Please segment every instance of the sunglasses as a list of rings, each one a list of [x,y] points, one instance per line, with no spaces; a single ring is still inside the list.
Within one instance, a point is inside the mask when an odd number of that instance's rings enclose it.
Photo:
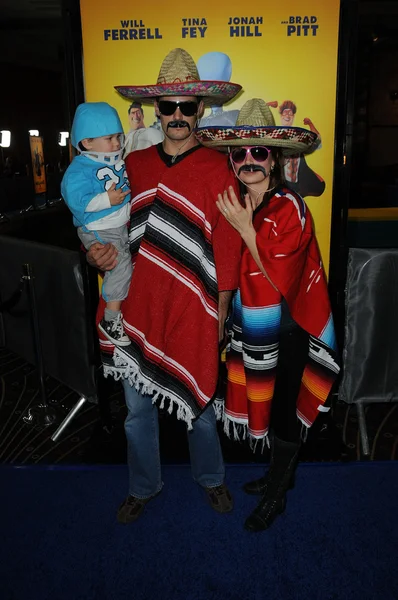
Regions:
[[[249,148],[236,148],[232,150],[230,154],[232,159],[234,163],[239,164],[244,162],[248,154],[257,162],[261,162],[266,161],[271,151],[267,148],[262,146],[254,146]]]
[[[198,103],[193,101],[174,101],[160,100],[158,103],[159,111],[162,115],[166,116],[170,116],[174,114],[178,107],[184,116],[189,117],[196,115],[198,110]]]

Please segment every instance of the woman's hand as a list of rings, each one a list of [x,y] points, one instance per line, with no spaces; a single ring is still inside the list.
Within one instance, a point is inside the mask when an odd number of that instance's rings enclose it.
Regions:
[[[92,266],[102,271],[106,271],[111,270],[116,266],[118,253],[116,248],[110,243],[104,245],[98,242],[92,244],[86,255],[87,262]]]
[[[252,203],[248,194],[245,195],[245,207],[242,206],[239,201],[232,186],[229,186],[228,190],[225,190],[223,194],[218,194],[218,199],[216,202],[217,207],[230,224],[244,237],[253,227],[252,223],[253,209]]]

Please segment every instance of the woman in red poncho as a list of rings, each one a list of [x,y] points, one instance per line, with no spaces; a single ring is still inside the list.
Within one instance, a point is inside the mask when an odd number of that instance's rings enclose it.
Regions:
[[[240,110],[236,126],[227,128],[218,127],[198,129],[197,136],[204,145],[228,148],[231,165],[241,185],[242,198],[238,199],[232,188],[219,193],[217,206],[243,239],[239,289],[234,297],[227,357],[228,381],[223,416],[225,432],[236,439],[248,436],[252,445],[270,440],[271,450],[270,468],[265,476],[244,486],[245,492],[262,496],[259,504],[245,522],[246,529],[253,531],[265,530],[285,508],[287,490],[293,486],[300,444],[319,413],[329,410],[325,405],[339,370],[334,331],[326,280],[313,227],[312,219],[304,200],[286,186],[283,177],[284,156],[311,152],[317,137],[315,133],[301,128],[276,126],[270,108],[261,99],[251,99]]]

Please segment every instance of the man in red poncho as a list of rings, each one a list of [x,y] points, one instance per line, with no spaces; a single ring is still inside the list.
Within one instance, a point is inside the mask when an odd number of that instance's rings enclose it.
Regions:
[[[162,490],[157,407],[166,405],[188,424],[188,437],[193,478],[206,492],[212,507],[222,513],[230,511],[233,505],[231,496],[224,482],[225,473],[213,406],[208,406],[215,394],[218,375],[218,344],[224,333],[224,324],[232,291],[237,287],[241,244],[239,236],[218,212],[216,201],[220,186],[236,185],[223,156],[198,144],[193,132],[205,105],[222,104],[236,95],[241,86],[227,82],[200,81],[193,58],[182,49],[175,49],[164,59],[156,85],[117,87],[118,92],[135,101],[153,100],[165,137],[163,143],[127,155],[126,166],[131,188],[132,206],[129,241],[133,264],[133,273],[129,294],[122,307],[124,328],[131,340],[130,346],[115,349],[107,339],[101,339],[105,373],[123,379],[128,414],[125,429],[128,445],[129,495],[118,510],[118,520],[126,524],[140,517],[146,503]],[[98,245],[90,250],[88,260],[100,268],[111,269],[116,262],[113,248]]]

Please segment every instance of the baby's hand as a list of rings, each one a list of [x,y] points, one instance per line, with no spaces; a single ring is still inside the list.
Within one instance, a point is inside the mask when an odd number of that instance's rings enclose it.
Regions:
[[[122,191],[122,189],[116,189],[116,185],[117,184],[113,183],[107,192],[108,194],[109,199],[110,203],[112,206],[121,204],[126,196],[131,192],[128,188],[126,191]]]

